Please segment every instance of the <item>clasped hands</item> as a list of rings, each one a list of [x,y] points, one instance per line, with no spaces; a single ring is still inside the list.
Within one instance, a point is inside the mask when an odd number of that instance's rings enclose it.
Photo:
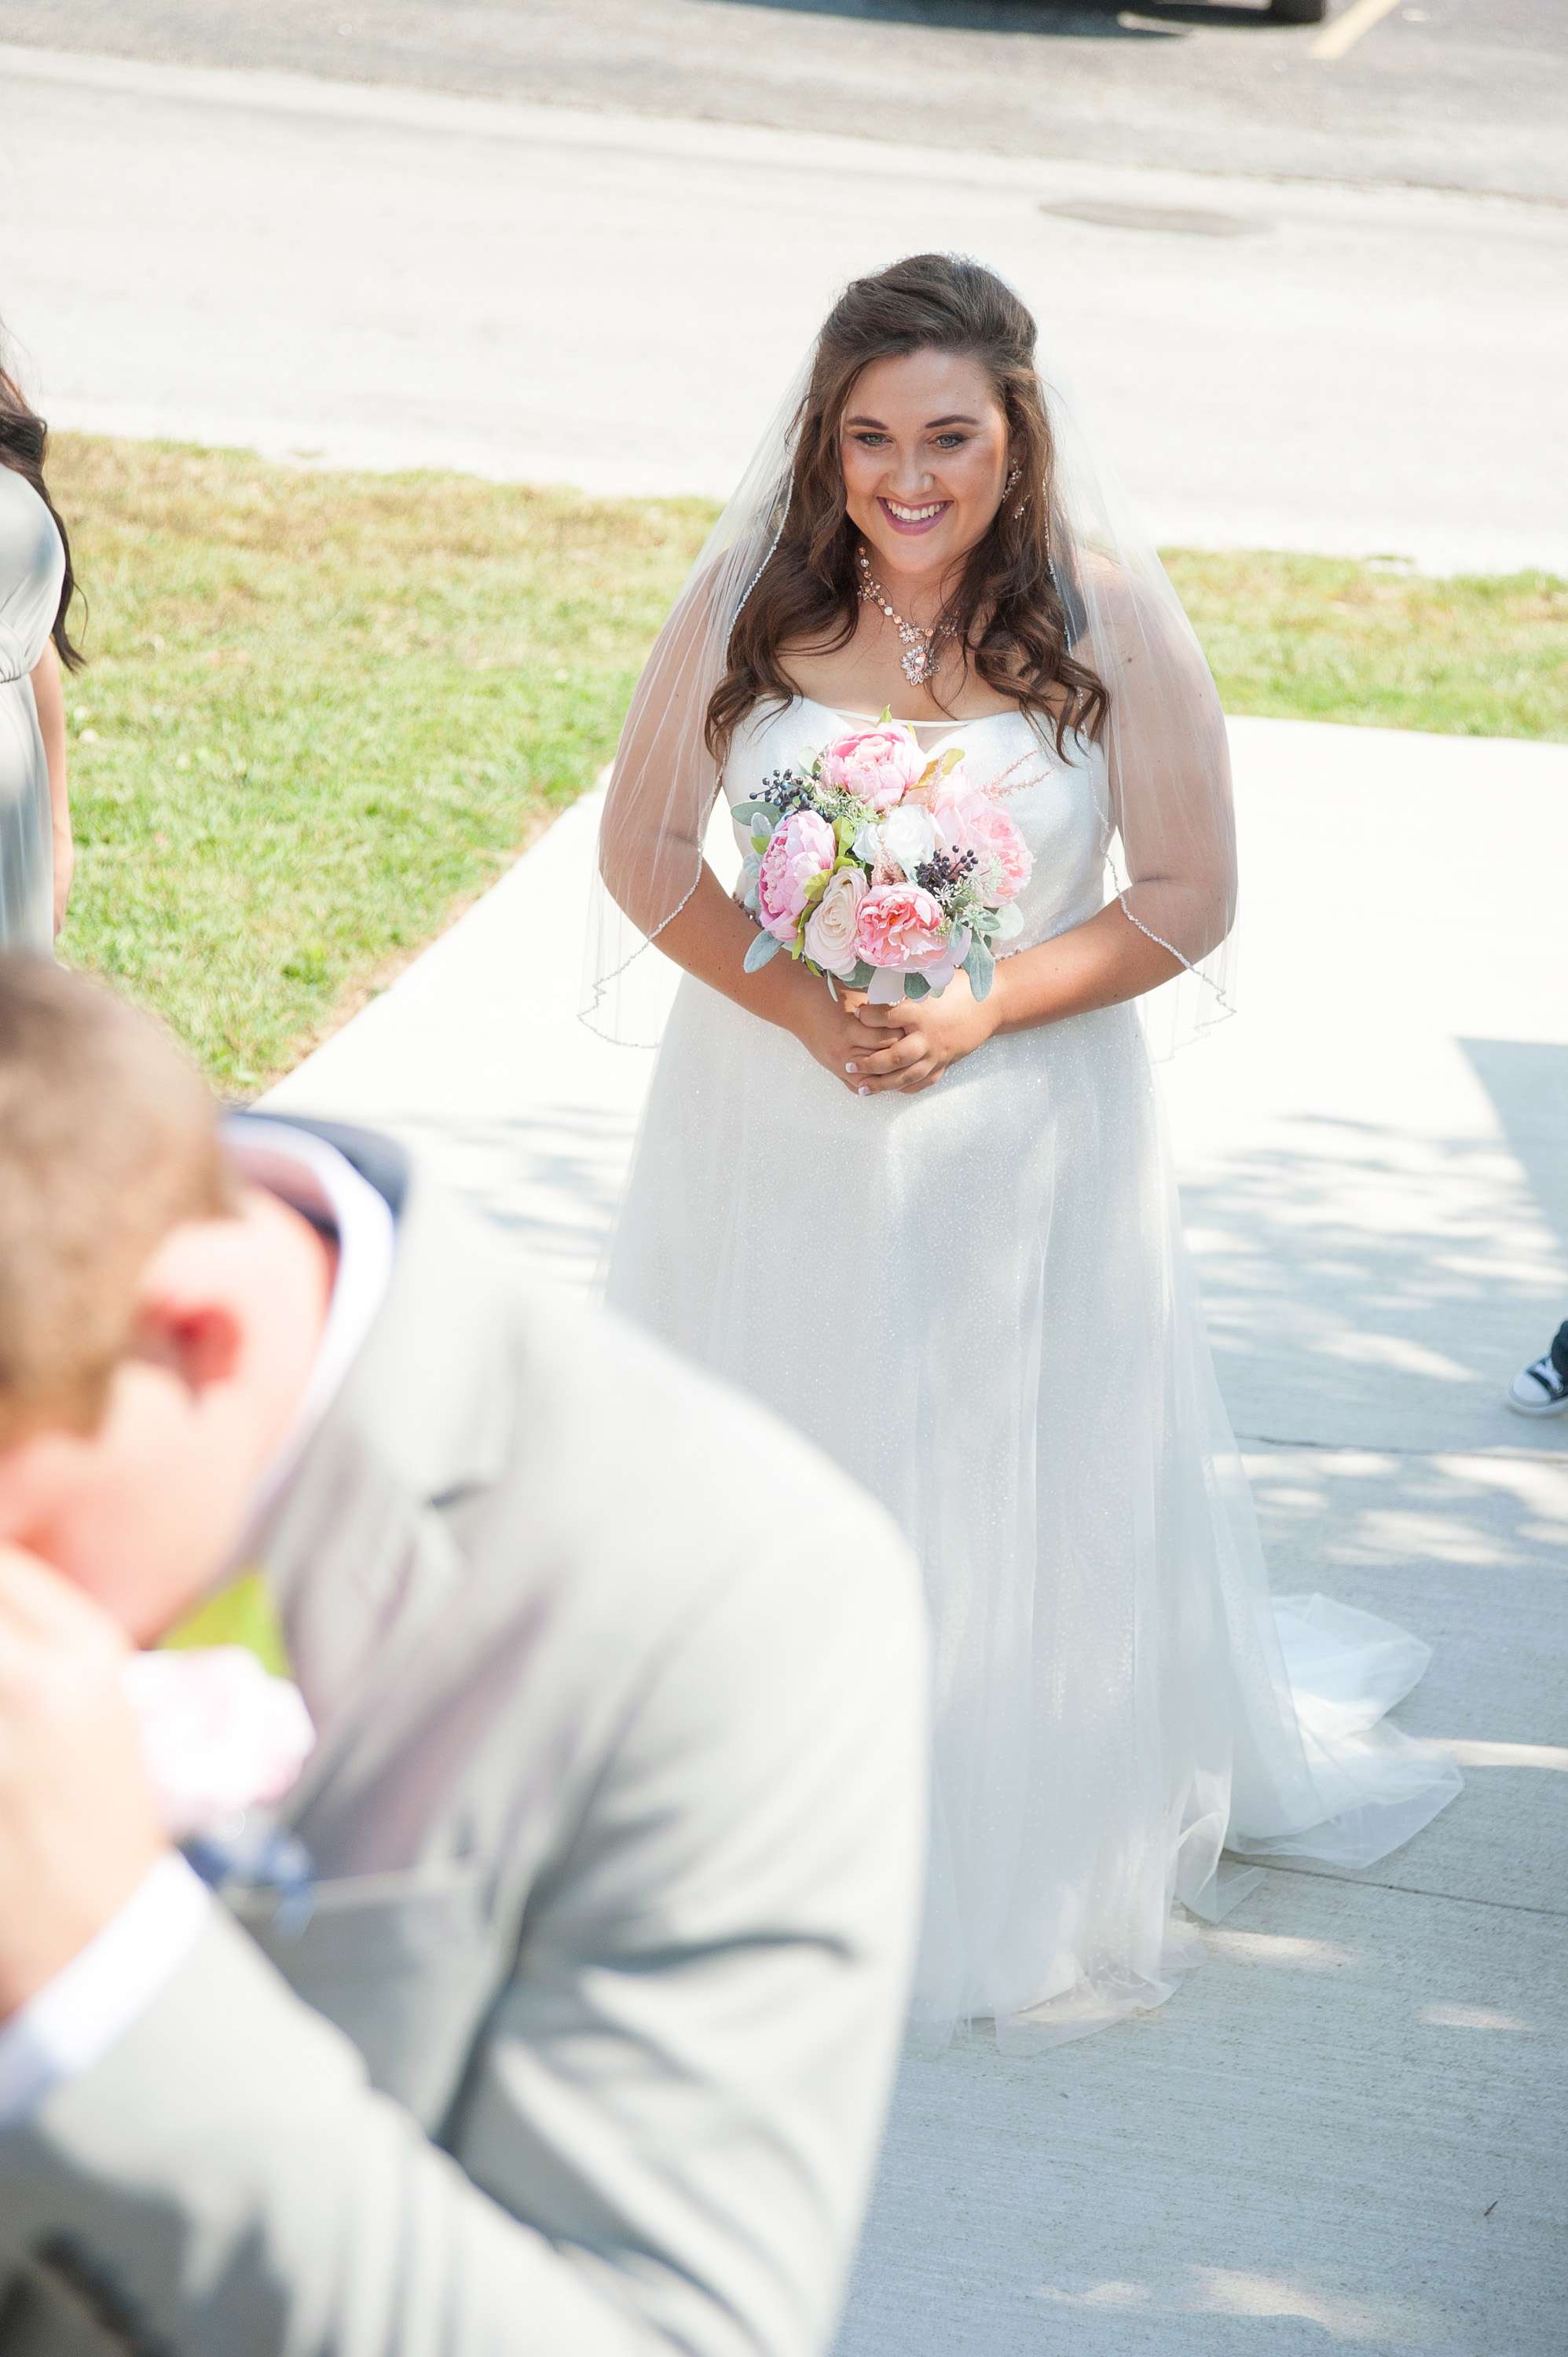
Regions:
[[[942,992],[887,1006],[873,1005],[862,992],[840,989],[836,1001],[820,983],[811,983],[813,999],[799,1034],[811,1053],[857,1096],[893,1091],[915,1094],[933,1085],[946,1070],[986,1042],[999,1028],[1000,1013],[995,988],[984,1001],[975,999],[966,973],[960,970]]]

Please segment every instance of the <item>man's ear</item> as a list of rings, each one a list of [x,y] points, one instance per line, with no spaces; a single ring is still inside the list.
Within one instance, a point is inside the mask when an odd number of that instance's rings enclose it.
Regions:
[[[244,1348],[244,1326],[239,1305],[244,1297],[242,1260],[247,1242],[242,1223],[233,1219],[188,1224],[173,1231],[161,1243],[145,1273],[139,1298],[132,1353],[140,1360],[164,1367],[195,1394],[232,1379]]]

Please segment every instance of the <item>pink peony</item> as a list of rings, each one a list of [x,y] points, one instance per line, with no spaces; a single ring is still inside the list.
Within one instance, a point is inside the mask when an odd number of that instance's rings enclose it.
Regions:
[[[911,730],[897,723],[888,723],[834,741],[824,749],[823,778],[830,786],[849,793],[880,813],[893,808],[921,775],[927,763]]]
[[[829,872],[836,863],[837,846],[833,828],[819,813],[808,810],[794,812],[779,824],[762,856],[758,878],[758,905],[764,926],[782,942],[793,942],[812,878]]]
[[[140,1653],[129,1656],[124,1673],[126,1692],[141,1723],[145,1757],[166,1830],[175,1841],[213,1833],[249,1807],[275,1805],[295,1783],[314,1744],[314,1732],[304,1702],[294,1684],[268,1674],[252,1653],[236,1646]]]
[[[974,852],[980,861],[982,878],[990,899],[1004,904],[1018,898],[1032,875],[1033,857],[1015,821],[993,798],[972,789],[939,802],[933,813],[938,829],[950,850]]]
[[[940,963],[948,949],[948,923],[937,900],[923,888],[907,884],[875,886],[861,902],[857,917],[855,944],[860,956],[874,967],[902,972],[917,972]]]

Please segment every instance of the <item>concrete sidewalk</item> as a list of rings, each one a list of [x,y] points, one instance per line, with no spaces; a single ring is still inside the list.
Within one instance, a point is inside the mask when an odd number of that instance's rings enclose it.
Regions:
[[[1005,2061],[981,2039],[905,2072],[841,2356],[1290,2357],[1332,2345],[1434,2357],[1561,2357],[1568,2298],[1568,2197],[1561,2167],[1568,1856],[1568,1423],[1533,1426],[1501,1410],[1500,1389],[1568,1309],[1568,995],[1562,970],[1562,880],[1568,872],[1568,749],[1248,720],[1235,724],[1245,893],[1240,1018],[1169,1070],[1166,1092],[1222,1381],[1250,1463],[1277,1586],[1319,1587],[1407,1622],[1434,1644],[1434,1663],[1402,1722],[1447,1744],[1466,1767],[1468,1792],[1424,1836],[1368,1875],[1281,1869],[1208,1944],[1211,1962],[1163,2012],[1038,2061]],[[650,1060],[601,1045],[573,1019],[594,810],[573,810],[441,942],[274,1093],[273,1103],[381,1120],[411,1135],[561,1283],[583,1286],[605,1239]]]

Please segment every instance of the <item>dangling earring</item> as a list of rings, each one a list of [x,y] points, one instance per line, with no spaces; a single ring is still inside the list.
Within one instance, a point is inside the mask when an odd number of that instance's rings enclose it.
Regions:
[[[1022,469],[1018,463],[1014,463],[1004,483],[1004,499],[1012,491],[1019,480]],[[1026,500],[1019,502],[1013,511],[1015,519],[1022,517],[1027,503]]]

